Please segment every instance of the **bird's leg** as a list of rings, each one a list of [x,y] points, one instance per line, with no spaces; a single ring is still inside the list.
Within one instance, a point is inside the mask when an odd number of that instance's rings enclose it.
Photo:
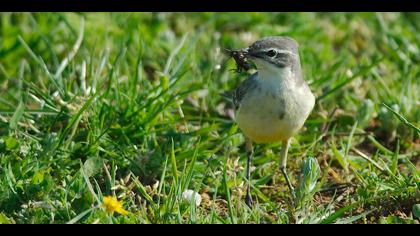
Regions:
[[[246,203],[250,208],[252,204],[252,199],[250,191],[250,166],[252,161],[253,155],[253,147],[252,142],[251,140],[247,138],[246,141],[247,162],[246,175],[247,185],[246,200],[245,198]]]
[[[287,165],[287,160],[288,150],[290,143],[290,139],[286,139],[288,140],[282,142],[282,147],[280,159],[280,169],[282,173],[285,178],[288,185],[290,191],[294,200],[296,199],[296,195],[294,189],[288,176],[286,167]]]

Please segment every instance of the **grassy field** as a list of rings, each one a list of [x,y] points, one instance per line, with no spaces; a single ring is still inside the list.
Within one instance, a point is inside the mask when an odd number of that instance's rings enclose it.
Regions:
[[[420,135],[420,14],[414,13],[185,13],[84,13],[0,13],[0,223],[363,223],[420,223]],[[238,48],[247,46],[257,39],[271,35],[288,35],[299,41],[304,76],[317,98],[315,108],[301,132],[292,139],[288,163],[291,179],[298,192],[297,202],[293,202],[279,168],[280,144],[256,145],[252,170],[252,193],[255,203],[250,209],[244,202],[246,156],[243,136],[232,118],[232,105],[219,94],[234,88],[247,76],[247,72],[235,73],[235,62],[223,53],[224,48]],[[183,192],[188,189],[198,192],[202,200],[199,206],[183,198]]]

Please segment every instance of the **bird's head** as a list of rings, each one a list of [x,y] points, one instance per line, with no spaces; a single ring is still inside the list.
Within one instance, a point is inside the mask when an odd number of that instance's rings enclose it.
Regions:
[[[244,57],[249,60],[254,62],[260,70],[265,68],[277,70],[286,68],[293,69],[300,67],[300,61],[298,51],[298,43],[293,39],[289,37],[275,36],[269,36],[256,41],[250,47],[235,50],[231,50],[231,55],[235,53]]]
[[[299,64],[298,43],[293,39],[289,37],[272,36],[270,37],[266,37],[256,41],[252,45],[248,47],[245,54],[247,58],[256,63],[259,68],[267,67],[271,67],[273,66],[281,69],[288,67],[292,67]]]

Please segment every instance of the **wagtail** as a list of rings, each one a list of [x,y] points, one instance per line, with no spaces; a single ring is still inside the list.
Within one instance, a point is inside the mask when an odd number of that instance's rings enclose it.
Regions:
[[[261,143],[282,142],[282,148],[280,156],[280,169],[285,178],[290,191],[294,199],[297,198],[286,170],[287,156],[291,138],[296,134],[303,125],[314,107],[315,99],[307,83],[302,76],[301,65],[298,50],[298,43],[290,37],[273,36],[262,38],[246,48],[230,51],[230,55],[234,56],[239,68],[249,69],[247,59],[255,63],[257,71],[245,80],[234,90],[229,93],[235,107],[235,120],[246,138],[246,150],[248,154],[246,173],[247,184],[246,203],[249,207],[252,203],[250,191],[250,166],[253,156],[253,143]]]

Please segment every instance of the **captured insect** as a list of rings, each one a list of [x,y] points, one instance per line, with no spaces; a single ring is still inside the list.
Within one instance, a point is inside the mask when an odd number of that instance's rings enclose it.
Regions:
[[[235,61],[237,66],[236,72],[240,73],[240,72],[244,71],[248,71],[251,67],[246,57],[246,55],[247,51],[242,49],[236,50],[225,49],[229,56],[234,58]]]

